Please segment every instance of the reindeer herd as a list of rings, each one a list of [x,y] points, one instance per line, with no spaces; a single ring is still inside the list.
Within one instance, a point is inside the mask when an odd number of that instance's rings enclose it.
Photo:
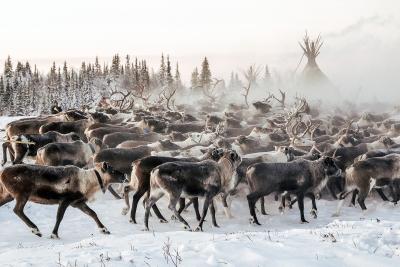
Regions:
[[[52,238],[58,238],[58,229],[67,208],[71,206],[79,209],[94,220],[102,233],[109,233],[96,214],[86,203],[99,191],[111,193],[117,198],[126,200],[122,215],[130,213],[130,221],[137,224],[136,213],[141,198],[145,203],[144,227],[148,230],[151,209],[160,222],[167,223],[156,203],[167,194],[169,200],[168,208],[187,230],[192,228],[182,215],[182,211],[192,204],[199,224],[193,229],[200,232],[209,209],[213,226],[218,227],[215,214],[218,198],[222,203],[226,216],[232,217],[227,199],[246,193],[252,223],[259,224],[255,203],[260,202],[260,212],[265,216],[266,196],[273,193],[281,211],[297,202],[300,212],[301,222],[307,222],[304,213],[304,198],[309,198],[312,203],[311,216],[317,217],[316,200],[320,198],[338,200],[338,208],[334,215],[338,216],[344,200],[348,195],[352,195],[351,203],[355,205],[356,200],[364,212],[366,208],[365,199],[372,190],[376,191],[384,201],[398,202],[400,194],[400,121],[391,118],[391,114],[331,113],[311,107],[304,98],[296,98],[292,105],[285,104],[285,96],[281,91],[282,99],[272,98],[255,102],[251,108],[233,104],[225,106],[201,105],[197,108],[180,106],[185,112],[169,110],[156,106],[126,111],[120,111],[110,108],[93,111],[70,110],[53,115],[46,115],[13,121],[6,126],[3,147],[3,168],[0,175],[0,206],[15,200],[14,212],[36,235],[41,236],[40,229],[23,213],[27,201],[43,204],[58,204],[56,223],[52,232]],[[199,198],[204,199],[201,213],[199,207]],[[134,191],[131,204],[129,194]]]

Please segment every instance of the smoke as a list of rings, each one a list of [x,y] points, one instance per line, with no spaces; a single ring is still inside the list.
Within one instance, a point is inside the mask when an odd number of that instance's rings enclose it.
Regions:
[[[356,22],[345,27],[339,31],[333,32],[328,33],[323,35],[325,38],[329,38],[344,37],[344,36],[359,32],[362,28],[367,27],[370,25],[375,25],[384,26],[388,24],[389,23],[393,22],[393,19],[389,17],[382,17],[377,15],[365,18],[361,18]]]

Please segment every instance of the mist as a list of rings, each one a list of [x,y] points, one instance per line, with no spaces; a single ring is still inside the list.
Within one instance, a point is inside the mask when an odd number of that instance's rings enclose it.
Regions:
[[[99,56],[101,62],[109,62],[115,53],[146,59],[154,72],[158,70],[161,53],[170,55],[172,63],[179,62],[183,82],[189,87],[190,74],[195,67],[199,67],[203,58],[208,57],[213,77],[228,81],[231,71],[240,73],[250,65],[263,66],[268,65],[272,73],[284,77],[297,77],[305,66],[306,58],[294,72],[303,53],[298,44],[306,30],[312,37],[321,34],[324,42],[317,60],[319,67],[337,88],[339,100],[397,102],[400,82],[397,73],[400,69],[400,22],[393,12],[400,7],[397,1],[325,1],[282,1],[278,4],[271,1],[232,1],[207,1],[196,7],[176,1],[168,1],[168,12],[164,11],[165,3],[153,0],[148,3],[119,1],[120,6],[103,1],[86,1],[75,8],[76,2],[62,2],[56,5],[44,0],[41,5],[47,10],[37,9],[35,16],[28,11],[32,3],[25,1],[26,8],[17,21],[5,14],[0,20],[3,26],[0,30],[6,41],[0,44],[0,61],[10,55],[14,62],[18,60],[28,60],[46,74],[54,60],[59,66],[66,60],[71,67],[78,68],[83,60],[94,61],[95,56]],[[8,3],[3,7],[9,11],[18,7],[16,3]],[[296,91],[296,88],[281,88]]]

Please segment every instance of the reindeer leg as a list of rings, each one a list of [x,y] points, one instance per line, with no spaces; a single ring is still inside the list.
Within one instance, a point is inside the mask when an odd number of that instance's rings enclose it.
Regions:
[[[189,200],[185,205],[184,210],[187,210],[189,206],[193,204],[194,200],[194,198],[193,198],[189,199]]]
[[[261,225],[258,220],[256,214],[255,209],[255,205],[258,199],[264,195],[257,192],[253,192],[249,194],[248,193],[247,197],[250,213],[250,214],[252,217],[252,222],[258,225]]]
[[[113,186],[109,186],[108,189],[111,194],[117,199],[122,199],[122,197],[111,187]]]
[[[174,214],[179,221],[184,224],[185,228],[186,229],[191,230],[190,226],[187,222],[180,214],[176,208],[176,205],[180,199],[178,195],[177,197],[174,193],[170,193],[169,195],[170,199],[168,207]]]
[[[159,190],[157,190],[157,193],[150,194],[150,197],[147,199],[146,204],[144,220],[145,228],[144,230],[148,231],[149,230],[148,223],[150,212],[150,210],[155,203],[164,195],[163,191]]]
[[[21,153],[16,155],[15,154],[15,158],[13,161],[12,159],[12,163],[13,165],[18,164],[22,164],[23,162],[24,156],[25,158],[25,153]]]
[[[309,221],[305,220],[304,213],[304,195],[303,193],[299,193],[298,195],[297,193],[298,208],[299,206],[301,221],[303,223],[309,223],[307,222]]]
[[[384,201],[389,201],[389,200],[386,196],[381,188],[376,188],[376,190],[379,195],[382,199]]]
[[[91,217],[96,223],[101,233],[106,234],[110,234],[110,233],[104,225],[102,224],[97,215],[85,202],[80,202],[72,206],[77,208],[81,210],[84,213]]]
[[[146,192],[146,190],[141,188],[140,188],[133,194],[132,201],[131,216],[130,221],[134,223],[134,224],[138,223],[136,221],[135,215],[136,217],[136,212],[139,201],[141,198]],[[124,197],[127,198],[127,196]]]
[[[9,148],[9,144],[11,143],[6,142],[2,144],[3,152],[3,157],[2,166],[4,166],[6,164],[7,160],[7,148]]]
[[[264,197],[262,197],[260,198],[261,206],[261,214],[264,215],[269,215],[266,213],[265,206],[265,201]]]
[[[31,228],[32,233],[33,233],[38,236],[41,237],[42,235],[39,230],[37,226],[26,216],[23,210],[28,200],[28,197],[26,196],[18,196],[16,199],[16,204],[13,210],[16,215],[29,227]]]
[[[131,192],[132,191],[130,185],[126,185],[124,188],[124,193],[123,195],[126,206],[123,208],[121,213],[122,215],[126,215],[128,212],[130,208],[129,197],[129,192]]]
[[[185,208],[185,198],[182,198],[182,196],[179,200],[179,207],[178,212],[181,213],[182,213],[182,212]]]
[[[51,236],[52,239],[59,239],[58,232],[59,226],[64,215],[66,210],[71,203],[71,201],[69,200],[63,200],[60,204],[58,208],[57,214],[56,223],[53,229]]]
[[[358,189],[355,189],[352,194],[352,196],[350,206],[356,207],[355,206],[355,202],[358,192],[359,192]]]
[[[317,212],[316,199],[314,194],[310,192],[311,193],[307,193],[306,196],[311,199],[312,203],[312,208],[310,212],[310,213],[314,218],[315,220],[317,217]]]
[[[8,149],[10,157],[10,161],[13,162],[14,162],[15,158],[15,152],[12,148],[11,144],[9,143]]]
[[[361,189],[359,193],[358,198],[357,200],[359,204],[362,209],[363,213],[366,213],[367,207],[366,209],[365,200],[368,194],[368,191],[363,190]]]
[[[203,231],[202,227],[206,216],[207,214],[208,208],[210,204],[213,200],[213,198],[209,195],[211,194],[207,194],[204,201],[203,207],[203,211],[201,219],[198,226],[196,227],[195,231]]]
[[[156,204],[155,203],[152,207],[153,210],[156,216],[157,216],[161,223],[166,223],[168,222],[161,213]]]
[[[227,202],[227,199],[229,194],[223,194],[222,198],[222,202],[224,209],[225,214],[227,218],[233,218],[230,207],[229,206]]]
[[[213,226],[219,228],[219,227],[216,221],[216,214],[215,209],[214,202],[212,199],[210,205],[210,210],[212,217],[212,222]]]
[[[337,199],[337,197],[335,193],[335,189],[334,187],[338,188],[338,185],[336,181],[332,179],[336,179],[337,178],[332,178],[330,179],[328,179],[327,187],[329,192],[333,198],[333,199]]]
[[[199,202],[197,197],[195,198],[190,199],[192,200],[192,201],[196,216],[197,221],[200,221],[201,219],[200,213],[199,210]]]
[[[281,214],[283,214],[284,210],[286,206],[285,195],[282,194],[281,197],[281,202],[279,207],[278,208]],[[276,197],[278,197],[277,194]]]
[[[340,214],[341,209],[344,203],[346,197],[351,193],[353,193],[353,196],[355,199],[354,191],[356,191],[358,190],[356,189],[353,191],[346,191],[346,188],[344,191],[339,194],[339,202],[336,211],[332,216],[333,217],[338,217]]]

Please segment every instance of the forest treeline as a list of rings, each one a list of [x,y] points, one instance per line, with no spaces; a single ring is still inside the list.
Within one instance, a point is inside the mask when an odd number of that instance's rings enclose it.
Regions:
[[[57,101],[63,110],[73,108],[94,107],[101,97],[112,97],[114,92],[132,93],[132,96],[149,95],[154,91],[171,90],[181,91],[190,90],[200,91],[210,89],[213,83],[213,78],[208,59],[204,58],[199,68],[195,68],[191,75],[189,85],[182,82],[178,63],[171,63],[170,57],[161,55],[160,64],[156,69],[147,65],[146,60],[132,58],[128,55],[121,57],[117,54],[112,57],[111,63],[100,63],[97,56],[93,62],[83,62],[78,70],[70,67],[66,61],[59,67],[54,62],[47,73],[40,72],[37,67],[29,62],[18,62],[14,65],[10,56],[5,60],[3,72],[0,76],[0,115],[26,115],[44,113],[48,113],[52,104]],[[239,73],[232,72],[227,85],[223,79],[218,85],[218,90],[240,91],[246,85],[239,77]],[[272,78],[267,65],[262,74],[254,78],[266,83]],[[121,97],[115,94],[115,98]]]

